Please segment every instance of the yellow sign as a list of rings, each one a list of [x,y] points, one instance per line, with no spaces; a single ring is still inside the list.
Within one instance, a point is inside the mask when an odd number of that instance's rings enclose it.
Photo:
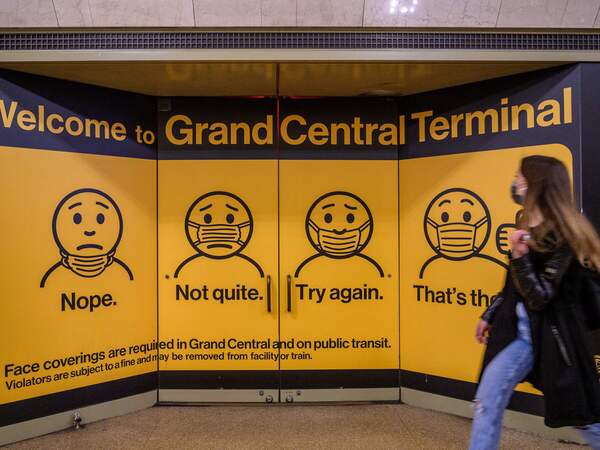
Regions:
[[[0,173],[3,209],[8,212],[0,223],[1,251],[6,263],[2,265],[2,313],[0,317],[0,339],[3,343],[0,361],[2,376],[0,403],[6,403],[155,371],[157,364],[156,320],[155,181],[155,161],[131,158],[100,156],[17,148],[0,147]]]
[[[354,369],[398,369],[398,307],[397,284],[398,263],[397,200],[397,161],[280,161],[280,261],[281,340],[292,344],[294,350],[282,355],[281,368],[285,370]]]
[[[515,228],[515,217],[519,207],[511,200],[509,188],[521,158],[534,154],[553,156],[562,160],[572,173],[572,156],[568,148],[559,144],[546,145],[412,159],[400,161],[400,299],[401,369],[471,382],[477,381],[483,348],[474,340],[474,331],[477,320],[502,287],[507,267],[508,234]]]
[[[194,161],[159,161],[159,337],[167,347],[161,353],[160,370],[276,370],[278,365],[278,351],[275,343],[278,339],[277,266],[277,161],[229,161],[198,160]]]

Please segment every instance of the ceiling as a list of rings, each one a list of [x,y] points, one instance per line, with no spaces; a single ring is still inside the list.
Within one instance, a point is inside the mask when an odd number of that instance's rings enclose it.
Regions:
[[[312,96],[401,95],[411,94],[555,66],[560,63],[540,62],[522,62],[492,63],[486,62],[434,63],[233,63],[143,62],[92,62],[0,63],[0,67],[31,73],[156,96],[251,96],[255,95]]]

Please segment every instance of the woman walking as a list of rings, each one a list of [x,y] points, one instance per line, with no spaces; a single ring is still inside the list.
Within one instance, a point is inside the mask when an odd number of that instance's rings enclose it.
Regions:
[[[592,225],[574,206],[566,167],[558,159],[542,156],[532,156],[523,159],[512,186],[513,199],[524,207],[516,228],[510,239],[512,248],[504,289],[481,317],[476,329],[476,340],[487,343],[480,382],[476,396],[470,450],[492,450],[498,447],[504,413],[516,384],[528,380],[545,395],[545,424],[551,427],[578,426],[594,450],[600,450],[600,385],[594,359],[590,329],[600,328],[599,323],[590,323],[587,307],[600,299],[594,293],[596,277],[600,267],[600,241]]]

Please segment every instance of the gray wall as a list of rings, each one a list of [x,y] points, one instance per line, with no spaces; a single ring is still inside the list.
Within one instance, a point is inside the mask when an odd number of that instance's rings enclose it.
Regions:
[[[0,0],[0,27],[12,28],[69,27],[284,27],[430,27],[541,28],[600,28],[598,15],[600,0]]]

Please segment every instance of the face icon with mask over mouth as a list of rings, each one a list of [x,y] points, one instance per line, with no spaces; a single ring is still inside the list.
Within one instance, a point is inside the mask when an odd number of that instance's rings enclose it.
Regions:
[[[211,258],[222,259],[230,257],[241,252],[251,238],[253,227],[253,221],[249,208],[240,198],[233,194],[219,191],[205,194],[198,198],[190,207],[186,215],[185,223],[186,233],[189,242],[199,253]]]
[[[490,234],[491,220],[490,212],[481,198],[472,191],[461,188],[452,188],[437,195],[428,206],[425,214],[424,225],[427,241],[437,254],[451,260],[462,260],[467,259],[479,253],[486,244]]]
[[[120,210],[114,200],[105,193],[95,189],[88,188],[71,192],[58,204],[53,217],[53,233],[62,257],[62,264],[77,274],[84,277],[94,277],[100,275],[112,262],[123,231],[123,222]]]
[[[373,230],[373,218],[367,206],[359,197],[347,192],[332,192],[322,196],[315,201],[309,209],[306,220],[306,232],[310,242],[318,252],[332,258],[345,258],[355,255],[364,249],[371,237]]]

